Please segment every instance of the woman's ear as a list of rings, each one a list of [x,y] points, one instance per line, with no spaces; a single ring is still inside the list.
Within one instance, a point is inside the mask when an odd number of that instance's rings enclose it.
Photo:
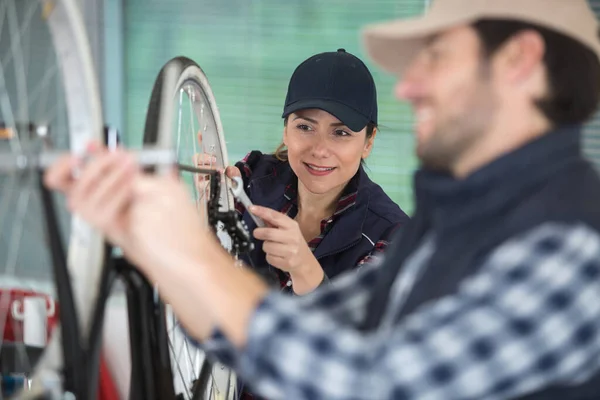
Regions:
[[[365,144],[361,157],[362,159],[366,159],[370,154],[372,150],[374,142],[377,132],[377,128],[374,128],[371,136],[366,138]]]
[[[283,128],[283,133],[282,140],[283,144],[287,147],[287,123]]]

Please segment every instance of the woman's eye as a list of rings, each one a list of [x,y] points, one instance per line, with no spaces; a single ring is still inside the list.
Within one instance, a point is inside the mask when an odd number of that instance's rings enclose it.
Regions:
[[[343,137],[351,136],[350,133],[347,132],[343,130],[336,130],[335,133],[336,136]]]
[[[297,125],[297,128],[303,131],[307,131],[311,130],[311,127],[305,124],[301,124]]]

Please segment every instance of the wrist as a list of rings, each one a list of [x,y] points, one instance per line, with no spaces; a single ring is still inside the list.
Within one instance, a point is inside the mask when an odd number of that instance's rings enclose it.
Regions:
[[[289,272],[292,283],[292,287],[295,293],[299,295],[309,293],[318,287],[324,279],[325,274],[317,259],[311,254],[311,259],[301,267]]]
[[[211,323],[212,330],[216,327],[237,346],[244,346],[247,335],[246,331],[251,318],[261,301],[268,294],[268,289],[259,277],[251,270],[237,267],[234,259],[221,247],[215,241],[215,246],[202,246],[203,250],[181,257],[177,261],[181,263],[178,267],[188,272],[179,278],[180,284],[188,286],[193,294],[189,297],[195,299],[191,302],[197,310],[197,305],[202,305]],[[203,331],[202,335],[207,337],[207,332]]]

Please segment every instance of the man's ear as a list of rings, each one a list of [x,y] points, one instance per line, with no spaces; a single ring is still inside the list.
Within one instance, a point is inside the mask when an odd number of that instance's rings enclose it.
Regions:
[[[499,72],[507,84],[515,84],[519,85],[528,81],[537,74],[542,65],[546,47],[545,42],[541,34],[533,30],[525,30],[516,34],[503,45],[494,56],[495,60],[498,64]]]

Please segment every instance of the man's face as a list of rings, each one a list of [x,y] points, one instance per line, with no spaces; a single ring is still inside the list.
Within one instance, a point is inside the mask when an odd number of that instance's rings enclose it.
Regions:
[[[423,166],[433,169],[449,171],[469,152],[474,150],[478,142],[485,136],[493,122],[496,112],[498,100],[492,85],[490,67],[482,58],[480,41],[474,29],[465,26],[448,30],[433,38],[407,69],[401,81],[396,85],[396,94],[398,98],[409,101],[413,107],[416,119],[416,152]]]

